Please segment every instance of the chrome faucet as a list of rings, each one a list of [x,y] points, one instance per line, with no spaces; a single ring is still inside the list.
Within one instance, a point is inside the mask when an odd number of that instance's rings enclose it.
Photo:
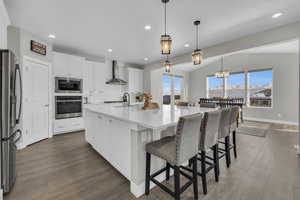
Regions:
[[[123,100],[125,103],[126,101],[129,107],[130,104],[130,94],[127,92],[126,91],[123,95]]]

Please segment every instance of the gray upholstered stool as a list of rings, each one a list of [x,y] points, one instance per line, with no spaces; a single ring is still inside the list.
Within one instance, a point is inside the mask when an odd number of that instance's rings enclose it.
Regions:
[[[225,140],[224,142],[220,141],[220,143],[225,145],[225,148],[219,148],[221,155],[220,153],[219,159],[223,158],[225,155],[226,160],[226,164],[228,168],[229,167],[231,162],[230,155],[230,139],[229,137],[230,133],[230,129],[231,111],[233,109],[229,108],[224,108],[222,109],[221,110],[221,117],[219,129],[219,137],[218,135],[219,140],[223,139]]]
[[[201,161],[201,174],[198,174],[201,176],[202,180],[203,193],[207,195],[207,184],[206,175],[210,170],[214,169],[215,173],[215,178],[218,183],[219,169],[218,148],[218,143],[219,127],[221,116],[221,110],[216,110],[218,111],[206,112],[204,115],[201,125],[199,146],[200,156],[199,160]],[[207,152],[211,150],[209,149],[213,149],[213,158],[207,156]],[[213,161],[213,163],[209,162],[208,159]],[[208,169],[207,167],[208,164]]]
[[[194,188],[194,198],[198,199],[197,169],[197,157],[199,141],[199,132],[202,118],[202,114],[197,114],[181,117],[178,122],[175,136],[171,136],[160,139],[160,140],[149,143],[146,146],[146,171],[145,194],[148,195],[149,193],[150,185],[150,181],[151,181],[178,200],[180,199],[180,194],[193,184]],[[156,180],[155,177],[164,172],[166,172],[166,178],[168,181],[170,174],[170,168],[174,169],[174,174],[175,190],[173,191],[168,188],[161,183]],[[151,155],[154,155],[166,161],[166,167],[151,175],[150,173],[151,161]],[[191,176],[181,170],[179,166],[190,159],[192,159],[193,163],[193,175]],[[190,180],[184,186],[180,187],[180,174],[184,176]]]

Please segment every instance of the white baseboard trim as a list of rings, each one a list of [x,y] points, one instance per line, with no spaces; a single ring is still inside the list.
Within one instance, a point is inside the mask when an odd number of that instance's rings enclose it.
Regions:
[[[296,149],[298,154],[300,155],[300,150],[299,145],[295,145],[295,149]]]
[[[244,120],[254,121],[263,122],[274,123],[279,124],[294,125],[298,125],[298,122],[287,121],[279,120],[266,119],[258,118],[248,117],[244,117]]]
[[[138,185],[133,182],[131,182],[130,185],[130,190],[133,195],[137,198],[141,197],[145,192],[145,182],[142,182],[142,183]],[[156,177],[156,179],[157,181],[162,182],[165,180],[165,174],[163,173]],[[156,186],[153,182],[150,181],[150,189],[151,189]]]
[[[0,189],[0,200],[3,200],[3,191],[4,190]]]

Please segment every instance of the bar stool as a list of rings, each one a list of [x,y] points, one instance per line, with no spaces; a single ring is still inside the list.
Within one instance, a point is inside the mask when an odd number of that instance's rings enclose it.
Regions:
[[[221,116],[221,110],[216,110],[218,111],[206,112],[204,115],[201,125],[200,134],[199,148],[200,154],[199,152],[200,158],[197,159],[201,161],[201,173],[197,175],[201,175],[202,181],[203,193],[207,195],[207,182],[206,175],[210,170],[214,169],[216,182],[218,182],[219,178],[219,169],[218,148],[218,137],[219,127]],[[212,148],[213,150],[213,158],[207,156],[207,152],[209,152]],[[213,161],[213,163],[209,162],[206,158]],[[205,166],[208,165],[208,168]]]
[[[238,127],[239,123],[239,115],[240,107],[238,106],[234,106],[230,109],[232,109],[231,113],[230,122],[230,133],[232,133],[232,139],[233,145],[229,146],[231,147],[229,148],[234,150],[234,155],[236,159],[237,157],[237,153],[236,136],[236,131]]]
[[[230,136],[229,138],[230,132],[230,128],[231,122],[230,124],[231,116],[231,108],[225,108],[221,109],[221,118],[219,126],[219,136],[218,134],[219,143],[224,144],[225,147],[223,148],[219,148],[219,152],[222,153],[219,155],[219,159],[223,158],[225,155],[227,168],[231,167],[230,166],[231,161],[230,154]],[[225,141],[223,142],[219,140],[224,139]]]
[[[197,167],[197,157],[199,142],[199,132],[203,115],[201,113],[197,114],[181,117],[178,122],[175,136],[171,136],[163,138],[159,140],[146,144],[146,173],[145,190],[145,194],[148,195],[150,188],[150,181],[151,181],[168,193],[176,200],[180,200],[180,194],[186,190],[189,186],[193,184],[194,192],[194,199],[198,199]],[[170,168],[174,169],[174,181],[175,185],[174,192],[161,183],[156,180],[155,177],[164,172],[166,172],[166,179],[169,180],[170,174]],[[166,161],[166,167],[158,171],[151,175],[150,173],[151,163],[151,155],[154,155]],[[180,165],[191,159],[193,162],[193,172],[191,176],[180,169]],[[187,183],[181,187],[180,184],[180,174],[184,176],[190,180]]]

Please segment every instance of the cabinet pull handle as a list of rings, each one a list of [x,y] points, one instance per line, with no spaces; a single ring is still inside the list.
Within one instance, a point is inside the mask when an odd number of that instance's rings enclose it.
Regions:
[[[96,117],[99,119],[102,119],[102,117],[100,116]]]

